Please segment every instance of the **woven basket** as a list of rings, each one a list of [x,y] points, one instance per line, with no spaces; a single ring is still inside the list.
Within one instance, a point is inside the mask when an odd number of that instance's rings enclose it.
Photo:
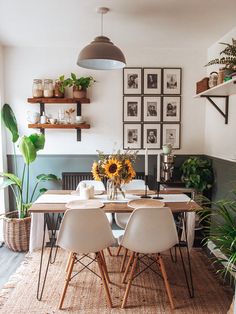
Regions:
[[[18,218],[18,213],[16,210],[15,212],[11,212],[5,215],[3,219],[3,234],[5,245],[10,249],[14,251],[19,252],[28,251],[29,249],[30,226],[31,224],[31,217],[28,217],[21,219]]]

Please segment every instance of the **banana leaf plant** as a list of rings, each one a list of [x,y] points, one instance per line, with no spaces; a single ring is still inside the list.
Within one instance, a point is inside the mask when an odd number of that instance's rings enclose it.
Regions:
[[[28,216],[28,210],[32,203],[40,194],[44,193],[48,189],[42,188],[39,189],[40,184],[47,181],[58,181],[59,179],[56,175],[52,174],[40,174],[36,177],[36,181],[35,185],[32,189],[31,196],[29,192],[30,190],[30,164],[36,160],[38,151],[43,149],[45,144],[45,138],[43,134],[32,134],[29,136],[24,136],[20,137],[18,131],[17,122],[14,114],[11,108],[8,104],[5,104],[2,109],[1,114],[3,122],[12,135],[12,140],[14,147],[15,164],[16,174],[10,173],[0,173],[0,177],[2,178],[2,182],[0,184],[0,189],[3,189],[9,187],[12,189],[13,194],[15,198],[19,218],[24,218]],[[15,152],[15,145],[18,140],[18,147],[23,157],[24,163],[23,170],[21,176],[18,176],[18,170],[16,157]]]

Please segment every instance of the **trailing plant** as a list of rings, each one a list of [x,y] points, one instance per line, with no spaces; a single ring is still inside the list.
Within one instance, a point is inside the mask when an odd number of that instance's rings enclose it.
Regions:
[[[222,45],[226,46],[220,53],[221,58],[217,58],[210,61],[205,65],[208,66],[216,64],[223,64],[225,65],[225,69],[229,69],[233,71],[236,70],[236,40],[232,38],[232,44],[226,43],[219,43]]]
[[[193,188],[198,192],[202,192],[211,188],[212,187],[213,179],[213,173],[212,164],[211,160],[203,158],[197,157],[191,157],[184,161],[184,162],[181,167],[182,173],[182,175],[181,180],[186,184],[184,185],[188,188]]]
[[[71,73],[71,78],[69,78],[67,79],[68,83],[68,86],[74,86],[78,88],[80,90],[84,90],[91,86],[95,81],[93,77],[92,76],[84,77],[77,78],[75,74],[73,73]]]
[[[10,132],[12,136],[12,141],[14,146],[18,139],[19,139],[18,144],[19,149],[23,157],[24,163],[23,170],[21,176],[17,174],[5,172],[4,173],[0,173],[0,177],[3,179],[0,185],[0,189],[3,189],[7,187],[11,187],[15,199],[19,218],[25,218],[28,214],[28,209],[35,198],[46,191],[45,187],[40,189],[37,195],[35,195],[41,182],[51,181],[55,181],[59,180],[56,175],[50,174],[39,174],[36,178],[36,182],[33,188],[31,195],[29,194],[30,188],[30,164],[36,160],[38,151],[43,149],[45,144],[45,138],[43,134],[32,134],[29,136],[22,136],[20,139],[19,137],[17,123],[15,116],[11,108],[8,104],[5,104],[2,109],[1,112],[2,119],[5,125]],[[15,163],[17,167],[17,161],[15,155]]]

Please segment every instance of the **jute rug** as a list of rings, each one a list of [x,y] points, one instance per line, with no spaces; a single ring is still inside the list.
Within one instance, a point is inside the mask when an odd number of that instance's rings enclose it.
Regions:
[[[60,249],[55,264],[50,266],[49,272],[42,301],[37,301],[36,296],[37,277],[38,273],[40,253],[37,252],[31,255],[27,255],[25,260],[18,270],[11,279],[0,292],[0,313],[20,314],[21,313],[27,314],[36,313],[43,314],[68,313],[82,313],[86,314],[109,313],[150,313],[173,313],[170,309],[167,297],[165,291],[163,281],[158,275],[149,270],[145,272],[135,279],[131,289],[127,304],[128,308],[124,310],[119,309],[126,285],[120,283],[122,275],[119,273],[119,269],[122,257],[114,257],[107,256],[107,263],[112,283],[110,287],[114,309],[109,309],[106,304],[104,292],[100,279],[87,270],[82,272],[72,280],[69,286],[65,300],[63,310],[58,310],[58,305],[61,291],[64,283],[65,267],[68,254]],[[186,288],[181,264],[179,258],[177,264],[172,263],[169,254],[165,254],[164,259],[166,264],[167,272],[173,293],[176,309],[174,313],[179,314],[190,314],[194,313],[205,314],[226,314],[232,300],[232,293],[231,289],[223,285],[216,277],[211,268],[210,262],[201,249],[195,249],[191,251],[193,271],[193,275],[195,287],[195,298],[190,299]],[[92,269],[97,271],[97,266],[94,262]],[[75,265],[78,269],[80,265]],[[137,267],[142,267],[141,264]]]

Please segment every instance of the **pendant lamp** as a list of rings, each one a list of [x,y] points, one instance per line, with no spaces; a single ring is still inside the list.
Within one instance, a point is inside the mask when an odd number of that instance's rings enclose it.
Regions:
[[[101,15],[101,36],[96,37],[91,43],[83,48],[80,53],[77,61],[77,65],[81,67],[90,69],[99,70],[106,70],[119,69],[125,67],[126,63],[124,55],[120,49],[112,43],[108,37],[103,36],[103,14],[106,14],[109,10],[108,8],[102,7],[96,11]]]

